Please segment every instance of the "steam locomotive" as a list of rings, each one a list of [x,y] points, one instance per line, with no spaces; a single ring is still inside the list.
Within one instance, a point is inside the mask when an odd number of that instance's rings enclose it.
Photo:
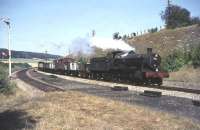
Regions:
[[[152,48],[147,48],[147,53],[145,54],[138,54],[133,51],[126,52],[124,51],[114,51],[107,54],[107,56],[103,57],[99,57],[91,58],[89,63],[81,63],[74,60],[75,59],[68,58],[56,60],[52,63],[48,63],[40,62],[38,64],[38,69],[42,71],[46,71],[47,72],[60,74],[85,78],[118,82],[128,82],[136,84],[160,85],[162,85],[162,81],[164,77],[165,78],[169,77],[169,73],[161,71],[160,67],[161,61],[161,57],[157,54],[152,52]]]

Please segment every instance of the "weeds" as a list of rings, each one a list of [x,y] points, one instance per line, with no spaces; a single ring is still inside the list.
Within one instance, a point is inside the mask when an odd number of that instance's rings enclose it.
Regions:
[[[196,45],[198,46],[193,47],[193,48],[191,52],[191,57],[192,63],[195,68],[200,66],[200,44]]]
[[[0,66],[0,93],[6,94],[10,94],[14,92],[13,91],[16,85],[13,83],[11,83],[8,77],[8,72],[7,74],[8,70],[6,66],[4,66],[6,65],[1,63]]]
[[[177,50],[173,51],[173,53],[172,53],[164,58],[163,57],[162,65],[161,65],[163,70],[171,72],[177,71],[182,67],[185,65],[190,64],[192,64],[195,68],[200,67],[200,42],[199,44],[191,46],[190,47],[189,49]]]

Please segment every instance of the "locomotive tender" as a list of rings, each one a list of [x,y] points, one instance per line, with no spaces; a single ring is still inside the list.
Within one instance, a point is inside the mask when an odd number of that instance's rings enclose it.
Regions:
[[[88,78],[93,79],[110,81],[121,82],[129,82],[137,84],[143,84],[162,85],[162,81],[164,77],[165,78],[169,77],[169,74],[160,70],[161,58],[158,54],[152,52],[152,48],[147,48],[147,53],[145,54],[137,54],[133,51],[126,52],[122,51],[114,51],[107,54],[107,56],[103,57],[90,58],[90,63],[79,63],[74,60],[70,58],[65,58],[65,60],[62,59],[54,61],[53,63],[49,63],[39,62],[38,65],[38,69],[44,71],[54,73],[76,76],[84,78]]]

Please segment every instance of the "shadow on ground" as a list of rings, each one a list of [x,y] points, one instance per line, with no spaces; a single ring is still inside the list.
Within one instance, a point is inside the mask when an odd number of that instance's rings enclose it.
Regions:
[[[6,110],[8,111],[3,111],[5,112],[0,113],[0,130],[15,130],[30,129],[34,128],[35,124],[36,124],[36,120],[32,117],[27,115],[27,113],[22,110]]]

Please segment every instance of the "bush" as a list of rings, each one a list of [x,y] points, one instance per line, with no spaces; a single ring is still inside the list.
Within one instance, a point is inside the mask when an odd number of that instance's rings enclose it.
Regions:
[[[196,45],[198,46],[193,47],[191,53],[191,57],[192,63],[194,67],[199,67],[200,65],[200,44]]]
[[[171,54],[164,58],[163,58],[162,62],[161,67],[163,70],[171,72],[176,71],[178,71],[183,65],[188,64],[192,64],[196,69],[196,67],[200,67],[200,43],[192,46],[190,46],[190,49],[176,50]]]
[[[8,72],[7,74],[8,70],[6,66],[5,65],[5,64],[0,64],[0,93],[7,94],[8,94],[12,93],[15,86],[15,85],[10,82],[8,78]]]
[[[119,32],[117,32],[113,34],[113,39],[116,40],[122,39],[122,38],[119,34]]]
[[[158,32],[158,28],[156,27],[157,28],[152,28],[148,30],[149,33],[153,33]]]
[[[175,51],[171,54],[167,56],[167,57],[163,59],[162,64],[162,69],[166,71],[172,72],[173,71],[178,71],[183,65],[187,63],[187,59],[185,59],[184,53],[180,51],[176,51],[178,50]]]

